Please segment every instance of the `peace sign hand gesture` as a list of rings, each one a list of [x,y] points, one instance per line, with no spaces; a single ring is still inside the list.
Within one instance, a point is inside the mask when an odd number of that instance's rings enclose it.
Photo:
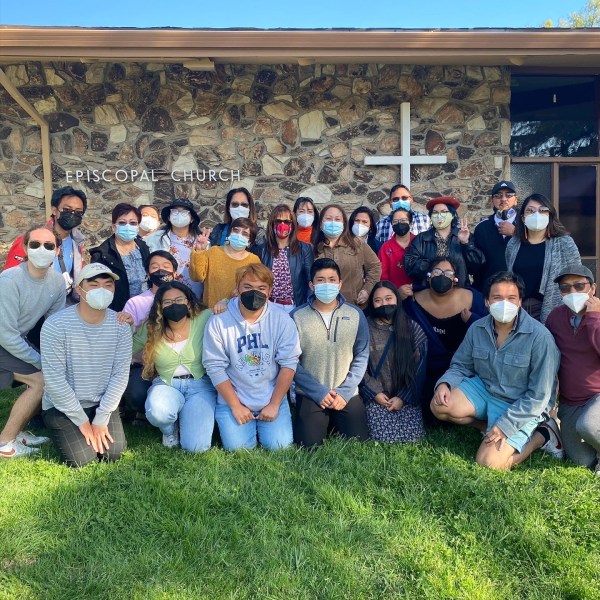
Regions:
[[[461,244],[467,244],[470,238],[470,234],[468,224],[468,219],[466,216],[460,218],[460,227],[458,235],[458,238]]]

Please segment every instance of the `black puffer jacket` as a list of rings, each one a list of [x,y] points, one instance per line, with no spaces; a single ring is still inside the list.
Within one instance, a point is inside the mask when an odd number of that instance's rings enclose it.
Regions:
[[[417,235],[407,249],[404,259],[405,270],[413,280],[413,289],[416,291],[427,287],[427,275],[430,269],[431,261],[437,256],[437,245],[435,239],[435,229],[432,228]],[[472,234],[467,244],[461,244],[458,238],[458,229],[454,224],[447,240],[448,244],[448,256],[456,264],[458,284],[461,288],[469,285],[468,275],[478,275],[485,262],[484,254],[474,245]]]

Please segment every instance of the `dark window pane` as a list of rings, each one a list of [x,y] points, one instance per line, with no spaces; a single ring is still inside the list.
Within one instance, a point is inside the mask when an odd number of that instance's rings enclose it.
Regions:
[[[596,166],[559,166],[559,211],[560,219],[570,233],[578,247],[582,256],[596,256],[596,184],[597,170]]]
[[[558,157],[579,156],[598,156],[597,106],[596,97],[596,79],[591,76],[568,77],[554,76],[535,76],[513,75],[511,86],[511,119],[512,125],[511,152],[513,156],[554,156]]]
[[[511,166],[511,180],[515,183],[520,201],[524,200],[527,196],[533,193],[540,193],[549,198],[552,198],[551,189],[551,164],[547,163],[513,163]]]

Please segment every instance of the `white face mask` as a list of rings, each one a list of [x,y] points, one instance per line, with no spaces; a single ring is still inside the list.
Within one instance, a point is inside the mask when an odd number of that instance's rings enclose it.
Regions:
[[[493,303],[489,307],[489,311],[492,317],[497,321],[501,323],[510,323],[517,315],[519,310],[519,306],[505,300]]]
[[[562,300],[565,305],[573,312],[578,313],[583,310],[585,304],[589,298],[588,294],[581,292],[579,293],[570,293],[562,296]]]
[[[35,267],[39,269],[46,269],[52,265],[56,257],[56,252],[52,250],[45,249],[42,244],[40,247],[35,249],[27,248],[27,255],[28,259],[33,265]]]
[[[105,310],[112,302],[114,297],[114,293],[104,288],[96,288],[85,292],[85,296],[84,298],[87,304],[92,308],[98,310]]]
[[[229,212],[232,220],[239,218],[248,218],[250,214],[250,210],[249,207],[240,206],[238,207],[230,207]]]
[[[352,228],[352,232],[355,236],[359,237],[363,237],[367,235],[369,231],[369,227],[362,224],[355,223]]]
[[[299,226],[305,228],[309,227],[313,224],[314,220],[314,215],[305,213],[302,213],[297,215],[297,221]]]
[[[172,211],[170,214],[170,218],[171,224],[175,227],[184,227],[190,224],[191,220],[191,215],[188,210],[183,212],[177,211]]]
[[[526,216],[524,220],[524,223],[528,230],[536,232],[539,231],[544,231],[547,227],[549,223],[549,215],[544,215],[537,212],[536,213]]]
[[[141,229],[147,232],[151,232],[157,229],[159,224],[158,219],[149,215],[143,216],[141,220],[139,225]]]

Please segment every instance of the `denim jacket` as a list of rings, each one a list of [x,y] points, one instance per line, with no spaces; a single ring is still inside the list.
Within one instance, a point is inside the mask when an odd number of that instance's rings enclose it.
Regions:
[[[515,324],[502,345],[497,349],[493,319],[490,315],[480,319],[471,326],[453,358],[449,369],[436,384],[446,383],[450,388],[456,387],[466,378],[477,376],[482,380],[488,393],[511,405],[495,424],[509,438],[533,418],[537,418],[546,410],[552,399],[560,360],[560,354],[551,334],[547,329],[521,309]]]

